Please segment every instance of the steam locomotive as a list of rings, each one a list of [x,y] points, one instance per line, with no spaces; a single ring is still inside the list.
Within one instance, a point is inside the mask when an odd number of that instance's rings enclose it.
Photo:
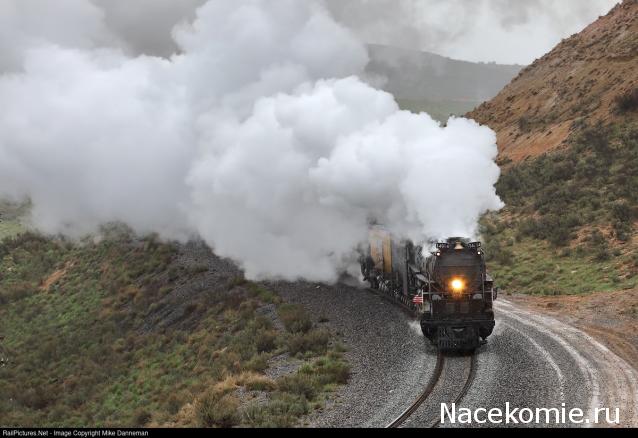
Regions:
[[[436,251],[427,257],[423,257],[423,248],[408,241],[398,241],[382,227],[372,227],[368,244],[361,258],[361,271],[365,280],[369,282],[372,288],[389,295],[395,300],[419,314],[423,335],[442,351],[472,351],[485,342],[492,332],[495,325],[492,303],[496,299],[498,290],[494,286],[493,280],[486,271],[485,255],[480,242],[472,242],[467,239],[454,237],[436,245]]]

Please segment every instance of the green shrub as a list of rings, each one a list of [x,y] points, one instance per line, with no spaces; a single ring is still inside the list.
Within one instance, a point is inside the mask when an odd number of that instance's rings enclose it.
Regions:
[[[350,377],[350,366],[339,357],[334,357],[328,356],[328,357],[317,360],[313,366],[302,368],[299,373],[305,373],[315,375],[315,377],[322,385],[337,384],[346,384]]]
[[[140,408],[134,413],[133,418],[133,424],[138,427],[142,427],[146,425],[151,419],[152,417],[150,413],[144,409]]]
[[[257,284],[253,283],[248,283],[248,288],[254,296],[259,298],[259,300],[265,303],[272,303],[277,304],[281,302],[281,299],[276,294],[269,290]]]
[[[324,354],[327,350],[330,339],[330,333],[324,330],[314,330],[307,333],[297,333],[290,335],[287,342],[288,350],[293,356],[301,353],[313,353],[317,355]]]
[[[247,284],[247,281],[243,275],[237,275],[239,276],[235,276],[230,279],[227,286],[229,290],[231,290],[237,287],[243,286]]]
[[[276,348],[277,332],[273,330],[262,330],[256,335],[255,339],[255,343],[256,349],[258,353],[269,352]]]
[[[217,391],[208,391],[199,402],[197,408],[197,416],[201,427],[212,427],[229,428],[237,425],[240,421],[239,406],[239,401],[236,396],[229,394],[224,394]]]
[[[628,202],[624,201],[617,201],[611,204],[611,210],[612,218],[620,222],[628,222],[634,218],[634,213]]]
[[[512,250],[508,248],[505,248],[501,242],[497,237],[493,237],[485,243],[485,252],[487,261],[494,261],[504,266],[508,266],[514,264],[514,254]]]
[[[616,102],[617,108],[620,113],[625,113],[634,111],[638,110],[638,88],[634,88],[621,95],[616,98]]]
[[[266,377],[260,377],[258,378],[252,378],[247,380],[244,384],[245,388],[250,391],[271,391],[276,388],[276,384],[270,379]]]
[[[601,248],[599,248],[595,251],[594,256],[594,260],[598,262],[603,262],[608,260],[612,257],[611,256],[608,249],[605,247]]]
[[[309,409],[308,403],[305,397],[286,393],[282,393],[276,395],[272,400],[265,404],[251,403],[244,411],[243,415],[245,423],[251,427],[260,428],[290,428],[295,426],[299,417],[308,413]]]
[[[314,399],[320,390],[319,384],[314,376],[302,373],[298,373],[293,375],[281,377],[277,382],[277,387],[279,391],[293,394],[301,396],[310,401]]]
[[[171,394],[168,398],[166,402],[166,409],[170,415],[176,415],[180,410],[183,404],[183,400],[178,396],[175,394]]]
[[[261,354],[257,353],[244,364],[243,369],[247,371],[259,372],[263,372],[269,368],[268,360],[269,356],[266,354]]]
[[[17,396],[18,402],[24,406],[36,410],[41,410],[47,407],[53,400],[54,395],[48,391],[50,389],[38,385],[37,387],[32,387],[20,392]]]
[[[302,306],[291,304],[282,304],[278,310],[278,314],[287,331],[291,333],[306,333],[311,329],[313,325],[310,317]]]

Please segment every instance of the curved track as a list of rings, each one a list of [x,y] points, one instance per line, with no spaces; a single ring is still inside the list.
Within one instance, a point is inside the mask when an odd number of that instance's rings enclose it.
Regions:
[[[386,428],[398,428],[411,416],[416,412],[419,408],[429,397],[439,381],[441,377],[445,360],[443,354],[439,353],[437,357],[437,363],[433,374],[425,389],[418,399],[411,405],[397,418],[389,424]]]
[[[476,355],[472,355],[470,359],[470,364],[468,374],[468,376],[464,385],[456,396],[452,401],[453,404],[459,404],[465,396],[469,390],[473,382],[476,375],[477,367],[477,359]],[[438,427],[441,421],[440,417],[437,417],[430,426],[432,428]]]
[[[432,428],[437,427],[440,423],[440,419],[435,412],[442,402],[459,404],[470,388],[476,374],[477,362],[476,355],[463,357],[457,356],[451,357],[439,352],[434,371],[428,383],[420,396],[402,414],[389,424],[385,428],[398,428],[406,424],[412,427],[423,425]],[[459,364],[453,362],[462,362],[462,368],[465,368],[465,380],[453,379],[453,386],[447,381],[446,376],[456,376],[453,368]]]
[[[437,352],[423,337],[418,322],[380,294],[372,295],[369,291],[343,285],[328,286],[300,283],[278,283],[270,286],[289,301],[304,305],[314,313],[326,317],[335,331],[340,333],[349,350],[346,354],[353,371],[350,383],[338,391],[336,401],[310,421],[316,427],[385,427],[404,413],[409,403],[422,397],[429,382],[436,379],[436,385],[402,423],[400,427],[468,427],[463,424],[435,423],[440,412],[440,403],[449,403],[463,397],[459,407],[475,410],[496,408],[504,409],[507,403],[516,408],[577,408],[582,409],[591,420],[591,410],[599,407],[620,408],[620,426],[638,426],[638,371],[595,339],[567,322],[527,309],[502,297],[495,304],[496,328],[486,344],[476,351],[475,377],[468,379],[468,357],[447,356],[440,372],[436,370]],[[508,424],[514,427],[557,427],[554,423],[527,424]],[[564,423],[563,427],[583,427],[595,425]],[[509,426],[472,423],[474,427]]]

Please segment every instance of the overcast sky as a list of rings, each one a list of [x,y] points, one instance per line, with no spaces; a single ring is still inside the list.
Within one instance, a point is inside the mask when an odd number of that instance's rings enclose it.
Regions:
[[[563,38],[579,31],[612,8],[618,0],[323,0],[337,20],[351,29],[365,42],[384,44],[428,51],[459,59],[475,61],[528,64],[550,50]],[[203,4],[205,0],[0,0],[0,71],[19,69],[24,50],[43,40],[66,46],[84,48],[118,45],[131,54],[170,55],[177,49],[172,37],[172,29],[177,23],[193,20],[195,9]]]
[[[528,64],[549,51],[564,38],[580,31],[587,25],[608,12],[619,0],[355,0],[326,0],[339,20],[355,30],[366,42],[386,44],[429,51],[458,59],[489,62]]]

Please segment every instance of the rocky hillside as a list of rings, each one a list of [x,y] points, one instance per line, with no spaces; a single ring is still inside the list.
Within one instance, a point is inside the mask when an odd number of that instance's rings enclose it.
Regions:
[[[582,32],[562,41],[556,48],[523,70],[497,97],[474,110],[469,116],[497,130],[502,161],[519,161],[566,145],[574,132],[584,122],[593,125],[598,121],[608,124],[638,117],[635,111],[638,103],[638,0],[625,0],[609,13],[589,26]]]
[[[498,193],[508,206],[501,212],[485,219],[483,233],[494,259],[490,262],[502,286],[513,292],[556,294],[619,290],[638,287],[638,90],[638,0],[626,0],[581,32],[563,41],[556,48],[524,70],[493,100],[484,104],[468,115],[497,131],[503,173],[497,185]]]

